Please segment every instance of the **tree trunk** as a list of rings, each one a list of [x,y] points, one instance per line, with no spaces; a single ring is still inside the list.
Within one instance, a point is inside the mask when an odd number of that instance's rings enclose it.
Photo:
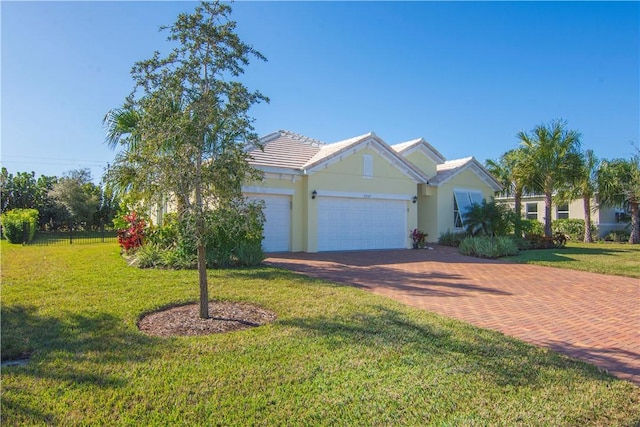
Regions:
[[[639,203],[635,202],[630,203],[631,213],[631,231],[629,241],[630,244],[640,244],[640,220],[639,216],[640,214]]]
[[[205,245],[199,244],[197,248],[198,268],[199,277],[200,303],[200,318],[205,319],[209,318],[208,303],[208,287],[206,265],[206,250]]]
[[[584,221],[585,225],[584,238],[584,243],[592,243],[593,239],[591,229],[591,218],[590,214],[591,210],[590,201],[590,197],[584,195],[583,199],[584,209]]]
[[[545,237],[552,237],[551,217],[552,197],[552,191],[545,191],[545,210],[544,227]]]
[[[522,190],[518,188],[515,192],[514,196],[516,221],[514,225],[514,234],[517,238],[521,238],[522,236],[521,219],[522,221]]]

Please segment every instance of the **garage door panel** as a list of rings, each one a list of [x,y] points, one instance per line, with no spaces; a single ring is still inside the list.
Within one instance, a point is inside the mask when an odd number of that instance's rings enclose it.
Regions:
[[[259,200],[263,200],[265,204],[263,212],[265,216],[263,246],[264,252],[285,252],[290,250],[291,219],[290,196],[263,195],[259,196],[249,197],[252,199]]]
[[[318,200],[318,251],[339,250],[380,249],[402,248],[406,247],[407,235],[407,219],[406,202],[398,200],[356,199],[327,197]]]

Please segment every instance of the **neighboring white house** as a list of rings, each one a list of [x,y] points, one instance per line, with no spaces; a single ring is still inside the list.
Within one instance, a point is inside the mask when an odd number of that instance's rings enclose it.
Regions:
[[[461,230],[463,225],[460,213],[472,203],[491,198],[501,187],[497,180],[473,157],[448,161],[433,147],[422,138],[391,146],[372,132],[334,143],[329,144],[288,131],[281,130],[261,138],[264,149],[251,151],[251,164],[265,174],[260,182],[249,182],[242,188],[245,195],[251,198],[264,200],[266,219],[263,244],[266,251],[299,251],[310,252],[344,250],[411,248],[410,230],[417,228],[428,233],[428,241],[436,241],[442,232]]]
[[[618,208],[606,207],[600,207],[597,202],[597,199],[591,199],[591,216],[592,224],[597,227],[599,236],[603,237],[612,231],[624,230],[628,223],[626,220],[624,211]],[[527,195],[522,198],[521,204],[522,208],[522,217],[526,219],[534,219],[544,223],[545,208],[544,195]],[[584,205],[582,199],[576,199],[569,203],[561,204],[552,203],[552,220],[569,218],[574,219],[584,219]],[[506,203],[513,208],[515,207],[515,201],[513,197],[495,197],[497,202]]]

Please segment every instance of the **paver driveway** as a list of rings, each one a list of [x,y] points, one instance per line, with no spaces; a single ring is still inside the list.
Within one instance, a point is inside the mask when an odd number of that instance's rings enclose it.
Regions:
[[[473,258],[460,255],[455,248],[435,246],[433,250],[402,250],[347,252],[270,254],[266,263],[316,277],[357,286],[416,307],[460,319],[484,328],[494,329],[537,345],[549,347],[564,354],[587,361],[607,370],[612,374],[640,385],[640,280],[636,279]]]

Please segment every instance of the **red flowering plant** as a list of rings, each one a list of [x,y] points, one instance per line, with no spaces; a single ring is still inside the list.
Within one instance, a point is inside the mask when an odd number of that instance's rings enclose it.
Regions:
[[[426,243],[426,238],[428,235],[427,233],[423,232],[417,228],[415,228],[415,229],[411,231],[410,236],[412,238],[413,246],[416,247],[424,247]]]
[[[127,223],[128,227],[117,230],[118,242],[123,249],[127,252],[142,246],[144,237],[146,224],[145,220],[134,211],[127,215],[123,216],[124,221]]]

